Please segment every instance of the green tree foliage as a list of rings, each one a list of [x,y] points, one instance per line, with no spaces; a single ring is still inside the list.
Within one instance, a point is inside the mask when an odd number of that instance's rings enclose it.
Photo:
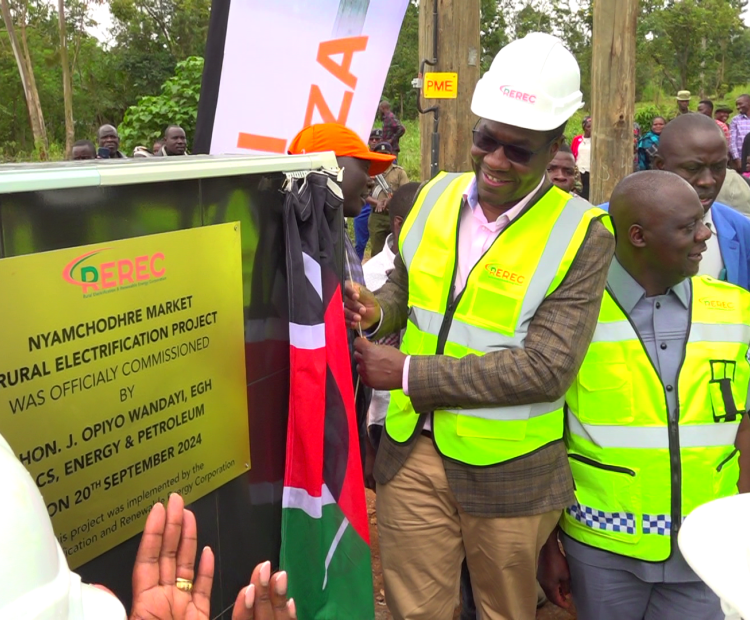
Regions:
[[[419,37],[419,10],[416,2],[410,1],[408,5],[384,88],[383,97],[390,101],[394,110],[402,118],[416,118],[417,114],[416,103],[417,91],[412,86],[411,82],[417,76],[419,65]]]
[[[127,97],[127,93],[132,93],[128,105],[132,104],[138,96],[157,93],[165,80],[173,74],[176,63],[191,56],[204,56],[209,21],[211,0],[108,0],[113,20],[112,33],[116,42],[112,50],[116,57],[113,68],[122,97]]]
[[[164,83],[174,74],[177,63],[191,56],[202,56],[205,45],[211,0],[65,0],[67,44],[73,84],[73,103],[76,139],[95,137],[97,128],[104,123],[119,125],[126,111],[142,97],[159,94]],[[23,0],[27,6],[26,35],[49,140],[52,144],[64,142],[64,114],[57,14],[54,3],[47,0]],[[34,147],[22,86],[4,26],[0,21],[0,160],[29,158]],[[112,13],[111,39],[104,43],[88,32],[95,24],[91,17],[91,7],[107,3]],[[199,76],[191,93],[196,93],[201,81]],[[19,5],[20,0],[10,0],[12,8]]]
[[[735,85],[747,82],[750,77],[750,65],[747,60],[748,44],[748,32],[741,19],[741,15],[747,4],[746,0],[646,0],[641,7],[642,13],[638,26],[639,85],[650,80],[657,80],[673,93],[683,88],[706,95],[724,93]]]
[[[209,21],[211,0],[65,0],[66,30],[73,85],[73,106],[77,139],[94,137],[97,127],[105,122],[119,125],[130,106],[137,106],[128,122],[145,133],[128,135],[133,144],[147,142],[169,122],[184,123],[190,135],[193,124],[187,114],[194,114],[194,103],[184,101],[185,110],[166,106],[177,115],[168,119],[159,115],[170,97],[163,89],[193,69],[174,69],[179,62],[203,55]],[[719,100],[750,81],[750,31],[740,19],[749,0],[641,0],[638,31],[636,99],[651,101],[662,108],[674,109],[673,93],[682,88]],[[542,30],[560,36],[579,61],[585,102],[590,100],[590,79],[593,0],[481,0],[481,70],[486,71],[500,47],[531,31]],[[64,139],[64,114],[57,14],[52,0],[8,0],[12,11],[24,10],[24,27],[52,153]],[[5,27],[0,20],[0,159],[27,158],[35,148],[23,91]],[[416,118],[416,92],[411,85],[419,70],[418,30],[418,0],[410,0],[383,93],[405,119]],[[91,35],[93,5],[107,4],[112,15],[111,33],[104,43]],[[196,98],[200,82],[200,73],[193,72],[185,98]]]
[[[505,12],[499,9],[497,0],[481,0],[480,15],[480,35],[481,39],[482,53],[480,69],[482,74],[488,70],[496,54],[508,41],[507,32],[506,34],[507,26],[505,19]]]
[[[137,104],[128,109],[122,122],[119,127],[119,131],[122,145],[128,152],[138,145],[149,146],[157,139],[163,136],[164,131],[169,124],[177,124],[185,130],[190,146],[195,130],[202,73],[204,62],[202,57],[190,57],[177,64],[174,76],[168,79],[162,86],[160,95],[154,96],[147,96],[140,99]]]

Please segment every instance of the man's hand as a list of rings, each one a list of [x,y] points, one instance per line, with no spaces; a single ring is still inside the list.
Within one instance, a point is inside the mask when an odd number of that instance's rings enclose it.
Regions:
[[[171,494],[166,507],[159,503],[155,504],[147,519],[133,570],[133,600],[130,620],[208,620],[210,616],[210,599],[214,569],[214,557],[208,546],[203,550],[196,575],[194,569],[197,547],[197,526],[193,513],[184,509],[184,502],[178,494]],[[192,591],[188,592],[178,589],[176,583],[177,578],[187,580],[193,584]]]
[[[390,197],[378,197],[376,205],[374,209],[375,213],[380,213],[384,212],[387,208],[390,201]]]
[[[540,553],[537,578],[548,599],[556,605],[571,612],[570,579],[570,574],[567,561],[560,548],[557,536],[557,528],[555,528]]]
[[[344,312],[347,325],[353,329],[359,328],[366,330],[378,324],[381,318],[381,309],[379,304],[373,293],[360,284],[350,281],[346,281],[344,291]]]
[[[387,390],[400,389],[402,385],[402,378],[406,355],[392,346],[374,344],[363,338],[356,338],[354,345],[355,351],[354,356],[357,363],[357,371],[364,383],[374,389]]]

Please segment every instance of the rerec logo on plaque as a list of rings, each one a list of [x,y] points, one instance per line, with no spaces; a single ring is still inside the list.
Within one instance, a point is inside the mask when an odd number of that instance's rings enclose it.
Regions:
[[[105,248],[87,252],[74,258],[64,267],[62,274],[64,280],[69,283],[81,287],[83,294],[131,288],[143,283],[150,283],[166,278],[165,256],[162,251],[130,258],[120,258],[102,261],[99,254],[112,252],[110,248]]]

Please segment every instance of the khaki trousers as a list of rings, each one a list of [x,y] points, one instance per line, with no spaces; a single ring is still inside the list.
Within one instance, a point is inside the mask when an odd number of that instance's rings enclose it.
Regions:
[[[537,598],[536,571],[540,549],[559,520],[560,510],[527,517],[503,518],[486,518],[469,515],[459,507],[448,485],[441,458],[428,438],[420,436],[406,463],[391,481],[377,486],[377,513],[379,538],[387,604],[395,620],[451,620],[458,598],[461,563],[466,556],[478,612],[480,620],[531,620],[535,619]]]

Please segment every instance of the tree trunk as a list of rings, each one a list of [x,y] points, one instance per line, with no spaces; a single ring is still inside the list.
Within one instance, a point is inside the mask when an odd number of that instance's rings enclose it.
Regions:
[[[13,20],[7,0],[0,0],[0,9],[19,72],[23,88],[35,145],[40,151],[41,159],[47,159],[47,142],[46,131],[37,89],[25,39],[25,25],[22,34],[22,45],[17,37]]]
[[[75,138],[75,133],[73,115],[72,86],[71,67],[68,60],[64,0],[58,0],[58,12],[60,43],[60,54],[62,69],[65,122],[65,149],[66,157],[70,156]]]
[[[20,23],[21,38],[20,39],[21,46],[27,68],[27,74],[29,81],[30,91],[32,95],[34,108],[35,108],[40,130],[41,138],[41,142],[38,142],[35,135],[35,144],[40,152],[40,158],[44,160],[48,159],[48,139],[38,89],[36,83],[35,76],[29,50],[26,32],[27,21],[26,20],[26,12],[28,4],[28,0],[24,0],[23,5],[23,14]]]
[[[701,45],[702,55],[701,59],[700,80],[700,88],[699,95],[700,99],[704,99],[706,95],[705,92],[705,60],[707,45],[707,39],[705,35],[702,38]]]

